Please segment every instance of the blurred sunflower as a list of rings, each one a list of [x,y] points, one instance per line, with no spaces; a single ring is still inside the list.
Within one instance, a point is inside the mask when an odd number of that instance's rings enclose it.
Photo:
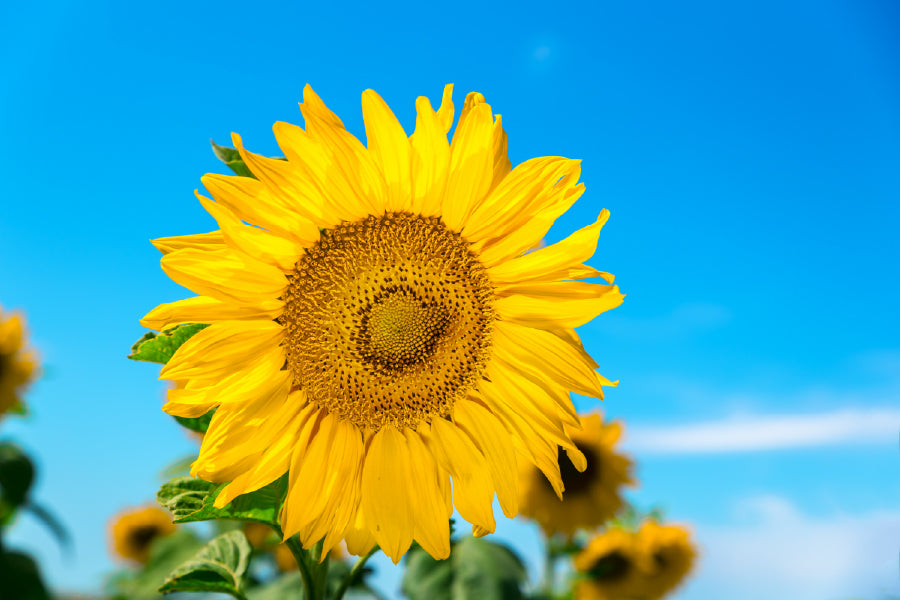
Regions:
[[[148,561],[152,544],[157,539],[174,533],[176,528],[167,511],[155,506],[148,506],[124,511],[116,516],[111,523],[112,548],[115,555],[144,565]]]
[[[24,410],[21,395],[27,386],[37,374],[38,362],[37,354],[32,350],[26,348],[24,337],[24,320],[20,313],[5,314],[0,306],[0,418],[9,411],[20,412]]]
[[[425,97],[418,98],[415,132],[409,138],[385,102],[371,89],[361,96],[368,148],[361,144],[307,85],[301,106],[306,128],[279,122],[273,132],[287,160],[270,159],[247,151],[236,134],[232,140],[255,178],[208,174],[201,179],[216,201],[197,196],[221,227],[215,232],[156,240],[165,273],[200,296],[156,307],[141,322],[156,330],[186,323],[212,324],[181,346],[160,374],[181,387],[169,392],[166,413],[195,418],[218,406],[191,473],[211,481],[231,482],[215,501],[220,506],[289,472],[289,490],[280,518],[285,537],[298,534],[306,549],[322,539],[323,555],[345,537],[350,554],[363,554],[376,542],[396,563],[415,539],[436,559],[450,552],[448,518],[455,507],[479,535],[495,530],[492,502],[495,491],[506,516],[518,512],[516,451],[543,471],[558,491],[562,488],[556,448],[565,447],[576,469],[585,469],[585,460],[564,429],[579,426],[568,391],[601,398],[608,380],[598,374],[573,329],[621,303],[623,297],[608,275],[583,264],[593,253],[608,212],[559,243],[527,253],[582,193],[579,161],[558,157],[535,158],[511,169],[505,132],[481,94],[469,93],[451,141],[446,138],[454,119],[450,85],[437,112]],[[579,281],[596,276],[607,280],[603,285]]]
[[[644,591],[646,568],[646,559],[641,553],[634,533],[618,528],[608,530],[593,538],[583,550],[573,558],[575,569],[584,576],[579,578],[575,590],[575,600],[645,600],[641,595]]]
[[[690,539],[690,534],[685,528],[675,525],[661,525],[653,521],[643,523],[637,535],[637,545],[641,554],[648,557],[649,574],[644,578],[644,597],[648,600],[658,600],[677,587],[685,578],[692,568],[696,555],[694,546]]]
[[[621,434],[622,426],[620,422],[604,423],[601,414],[592,414],[581,417],[582,431],[566,428],[573,441],[586,460],[586,469],[578,471],[565,448],[559,446],[558,459],[564,491],[562,499],[558,498],[557,491],[540,470],[530,464],[520,463],[520,513],[538,522],[547,535],[562,533],[570,536],[579,528],[590,529],[601,525],[618,511],[623,502],[620,492],[622,486],[635,483],[630,474],[632,462],[629,458],[616,452],[614,447]]]

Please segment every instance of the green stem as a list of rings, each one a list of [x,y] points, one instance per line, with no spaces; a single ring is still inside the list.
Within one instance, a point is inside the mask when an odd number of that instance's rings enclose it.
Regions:
[[[551,535],[545,539],[544,550],[545,548],[544,567],[542,582],[540,589],[542,595],[548,598],[552,597],[555,585],[555,564],[557,556],[554,545],[554,541]]]
[[[308,554],[310,562],[309,567],[313,592],[312,600],[325,600],[326,594],[327,575],[329,566],[330,559],[327,555],[320,561],[324,544],[324,538],[316,543]]]
[[[345,579],[341,583],[335,594],[333,600],[341,600],[348,589],[350,585],[362,570],[369,558],[378,550],[378,546],[376,545],[365,555],[358,558]]]
[[[292,553],[298,566],[304,590],[304,599],[313,599],[313,593],[312,582],[307,562],[308,554],[303,548],[299,540],[294,536],[285,541],[286,544]]]

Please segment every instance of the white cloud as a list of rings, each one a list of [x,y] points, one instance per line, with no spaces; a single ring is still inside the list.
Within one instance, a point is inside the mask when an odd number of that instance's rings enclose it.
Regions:
[[[758,451],[803,447],[855,444],[870,444],[883,445],[896,443],[900,427],[900,409],[849,409],[817,414],[753,416],[738,416],[723,420],[672,426],[648,426],[632,425],[628,431],[626,444],[630,450],[642,454],[693,454]]]
[[[900,537],[900,510],[871,512],[860,515],[839,514],[826,517],[814,517],[801,513],[788,499],[775,495],[763,495],[745,499],[736,508],[737,525],[697,527],[697,537],[701,546],[700,565],[693,580],[679,596],[679,600],[698,600],[707,598],[818,600],[861,598],[876,600],[900,593],[897,574],[897,554]]]

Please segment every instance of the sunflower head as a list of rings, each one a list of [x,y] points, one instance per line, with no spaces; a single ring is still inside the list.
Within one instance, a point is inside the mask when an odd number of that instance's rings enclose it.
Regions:
[[[155,540],[174,533],[175,526],[167,512],[159,507],[154,505],[126,510],[115,516],[110,525],[112,548],[115,555],[121,558],[143,564],[148,561],[152,545]]]
[[[576,585],[575,594],[576,600],[610,600],[639,599],[644,600],[642,596],[645,571],[644,558],[633,533],[619,528],[612,528],[593,538],[581,552],[574,557],[574,566],[581,575]]]
[[[178,349],[161,373],[176,384],[163,410],[177,416],[196,417],[216,408],[191,473],[209,480],[230,482],[215,501],[220,506],[289,472],[281,523],[285,536],[298,535],[306,548],[324,538],[323,555],[345,538],[351,554],[362,554],[377,543],[396,563],[415,538],[433,557],[445,558],[450,552],[448,519],[455,507],[479,534],[494,531],[493,496],[508,517],[518,512],[517,460],[538,466],[558,490],[563,486],[556,454],[561,445],[579,470],[586,465],[564,426],[579,426],[569,391],[600,398],[609,381],[598,374],[573,329],[623,301],[610,275],[583,264],[593,253],[608,212],[559,243],[534,250],[554,222],[582,195],[579,161],[558,157],[534,158],[511,170],[504,127],[480,93],[468,94],[451,140],[455,113],[449,85],[437,111],[424,96],[416,101],[416,130],[409,136],[383,100],[370,89],[362,97],[367,145],[359,141],[307,85],[301,107],[306,127],[277,122],[273,132],[286,160],[271,159],[247,151],[238,135],[233,140],[252,177],[206,175],[201,180],[213,198],[198,197],[220,228],[214,232],[156,240],[166,274],[200,295],[155,308],[141,322],[157,330],[187,323],[210,324]]]
[[[24,332],[24,319],[20,314],[5,312],[0,306],[0,418],[9,411],[23,411],[24,407],[21,396],[28,385],[35,377],[38,370],[38,359],[36,353],[26,347]]]
[[[622,507],[621,487],[634,483],[631,473],[632,461],[626,456],[616,451],[615,446],[621,434],[622,426],[619,422],[604,423],[601,414],[595,413],[581,417],[582,430],[568,428],[572,441],[584,457],[587,466],[581,471],[573,463],[567,450],[562,447],[558,448],[558,460],[563,489],[561,498],[550,482],[536,466],[522,463],[520,469],[520,510],[522,515],[536,520],[548,535],[555,533],[571,535],[578,529],[591,529],[601,525],[615,514]]]
[[[645,597],[649,600],[655,600],[661,598],[681,584],[691,570],[696,558],[696,551],[687,529],[677,525],[661,525],[653,521],[645,521],[638,532],[636,541],[639,547],[639,552],[647,558],[648,575],[644,579]]]

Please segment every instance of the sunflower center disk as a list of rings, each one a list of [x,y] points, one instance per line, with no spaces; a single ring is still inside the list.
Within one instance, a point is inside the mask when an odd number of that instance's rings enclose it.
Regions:
[[[322,231],[320,241],[299,259],[285,291],[285,311],[280,319],[286,330],[287,365],[295,381],[316,404],[364,428],[378,429],[386,424],[414,427],[421,421],[448,415],[456,399],[465,396],[481,375],[488,360],[491,342],[493,290],[484,268],[461,236],[448,230],[440,220],[403,213],[387,213]]]

